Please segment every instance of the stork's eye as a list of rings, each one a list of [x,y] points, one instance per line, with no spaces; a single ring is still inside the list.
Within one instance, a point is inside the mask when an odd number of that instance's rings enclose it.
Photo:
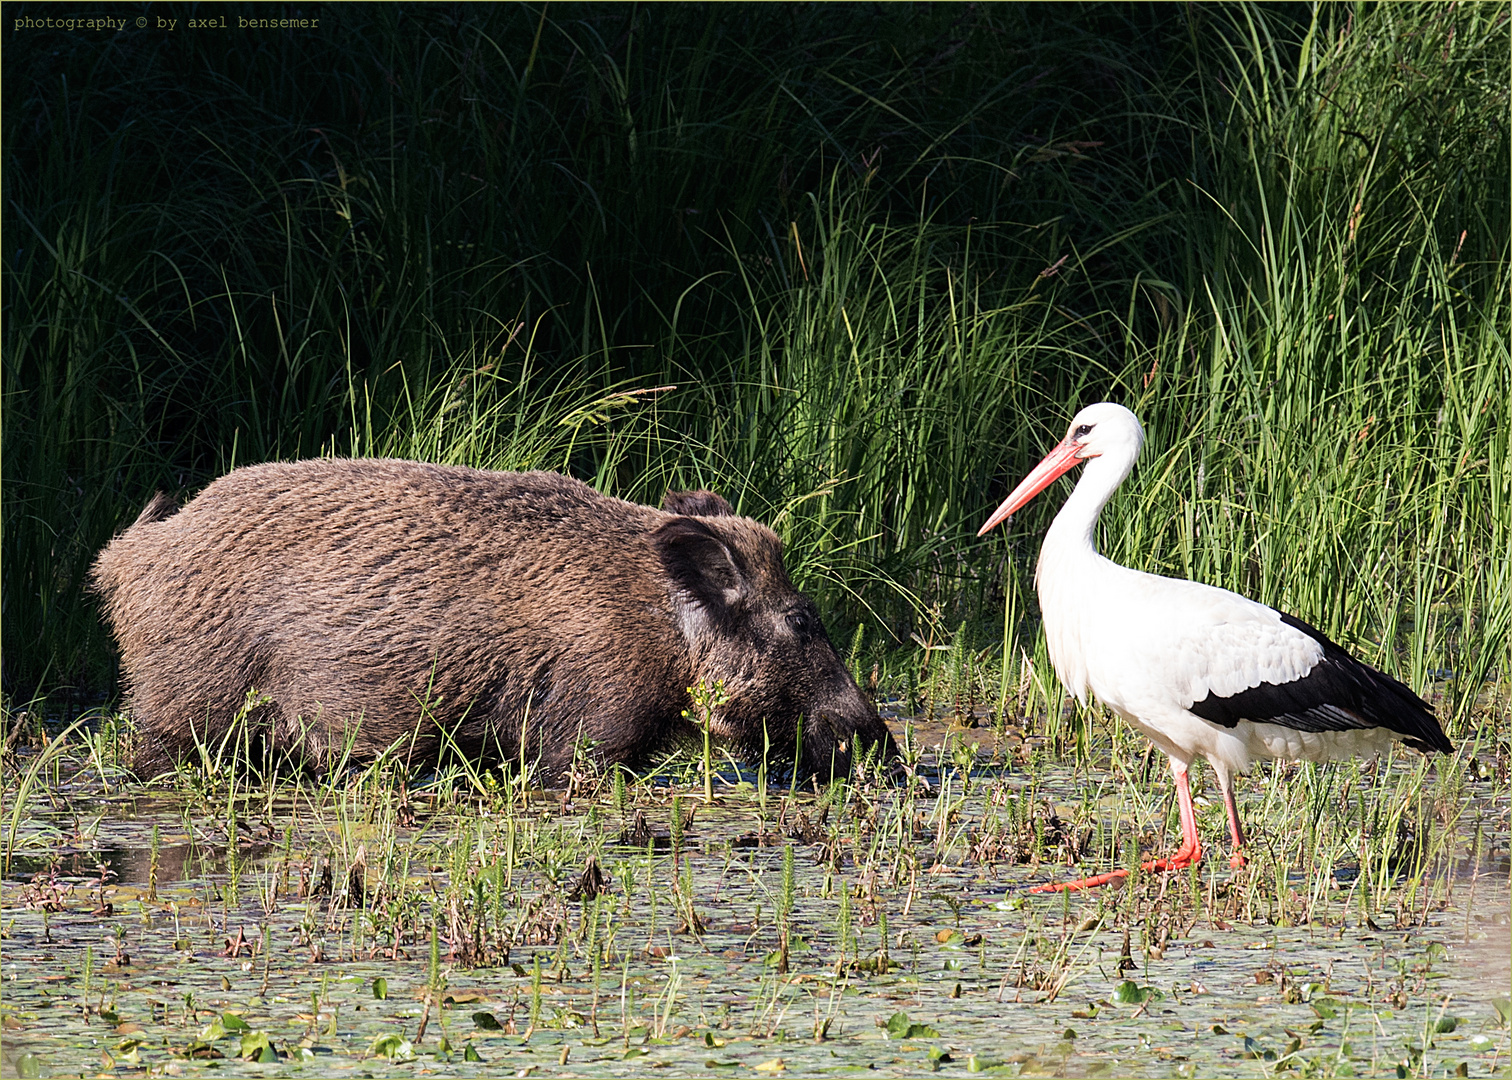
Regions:
[[[1078,440],[1091,433],[1093,429],[1092,425],[1083,424],[1077,426],[1073,432],[1073,438]]]

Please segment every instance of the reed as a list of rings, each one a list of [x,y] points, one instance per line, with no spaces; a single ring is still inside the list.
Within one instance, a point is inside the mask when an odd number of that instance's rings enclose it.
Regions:
[[[1042,679],[1029,574],[1052,497],[985,542],[974,528],[1081,403],[1112,396],[1139,411],[1149,435],[1145,460],[1104,518],[1104,549],[1119,561],[1224,585],[1293,610],[1423,690],[1442,681],[1446,712],[1463,731],[1484,680],[1506,671],[1512,614],[1512,460],[1509,456],[1507,4],[1453,6],[1114,8],[975,6],[697,9],[679,6],[352,10],[336,37],[281,37],[252,52],[208,41],[194,46],[203,84],[155,37],[41,37],[5,71],[4,431],[4,692],[18,700],[39,689],[67,709],[114,692],[114,659],[86,590],[89,560],[158,487],[186,495],[236,464],[325,453],[396,455],[488,467],[566,469],[617,495],[656,502],[668,486],[712,486],[780,531],[796,584],[816,594],[865,668],[938,623],[963,628],[951,675],[978,671],[1005,704],[1028,657]],[[983,672],[970,651],[991,645],[997,659]]]

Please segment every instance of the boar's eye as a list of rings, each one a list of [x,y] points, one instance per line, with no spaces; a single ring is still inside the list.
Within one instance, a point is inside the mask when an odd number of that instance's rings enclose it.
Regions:
[[[786,617],[788,625],[795,633],[802,634],[808,631],[811,624],[807,615],[802,612],[789,612]]]

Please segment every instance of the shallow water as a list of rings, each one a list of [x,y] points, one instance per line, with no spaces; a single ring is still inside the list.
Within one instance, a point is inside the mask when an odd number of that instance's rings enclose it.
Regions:
[[[721,773],[716,806],[702,806],[702,778],[632,785],[620,812],[607,785],[590,796],[456,799],[422,785],[401,801],[390,784],[292,790],[228,801],[114,786],[108,795],[88,768],[28,806],[3,883],[2,1069],[6,1076],[96,1073],[378,1075],[844,1074],[865,1071],[1085,1076],[1432,1075],[1505,1073],[1510,967],[1508,795],[1495,775],[1410,783],[1416,759],[1314,779],[1316,847],[1342,856],[1287,867],[1288,837],[1308,816],[1281,772],[1244,781],[1242,807],[1255,832],[1251,865],[1235,872],[1218,849],[1197,869],[1077,894],[1028,894],[1028,885],[1073,875],[1055,838],[1091,836],[1083,870],[1109,869],[1115,833],[1160,850],[1172,835],[1164,770],[1121,767],[1111,756],[1076,767],[1052,758],[1042,741],[929,723],[914,729],[928,788],[854,787],[845,797],[772,788],[763,815],[751,773]],[[1413,796],[1447,820],[1422,868],[1382,875],[1329,824],[1358,807]],[[610,888],[597,903],[566,897],[592,854]],[[783,847],[793,845],[792,915],[781,919]],[[1221,837],[1221,806],[1202,806],[1204,837]],[[672,799],[693,818],[672,848]],[[1018,832],[999,826],[996,849],[981,846],[999,818],[1016,811]],[[702,933],[683,926],[690,897]],[[781,926],[788,931],[788,970],[781,971]]]

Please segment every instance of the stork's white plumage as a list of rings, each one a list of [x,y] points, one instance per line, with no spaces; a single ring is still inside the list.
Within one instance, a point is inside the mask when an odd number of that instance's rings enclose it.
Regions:
[[[1045,536],[1035,574],[1048,652],[1061,682],[1085,704],[1088,691],[1166,752],[1176,781],[1184,843],[1173,856],[1146,864],[1146,869],[1177,869],[1202,858],[1186,770],[1198,755],[1210,762],[1224,797],[1234,851],[1231,864],[1243,865],[1243,836],[1233,796],[1232,774],[1245,772],[1253,759],[1322,760],[1373,753],[1398,740],[1424,752],[1453,750],[1428,704],[1398,681],[1358,661],[1307,623],[1224,589],[1130,570],[1099,555],[1094,534],[1100,511],[1133,468],[1145,436],[1137,417],[1120,405],[1104,402],[1080,410],[1065,437],[981,526],[979,536],[1013,514],[1058,477],[1083,462],[1086,469]],[[1127,872],[1115,872],[1038,890],[1080,888],[1103,884]]]

